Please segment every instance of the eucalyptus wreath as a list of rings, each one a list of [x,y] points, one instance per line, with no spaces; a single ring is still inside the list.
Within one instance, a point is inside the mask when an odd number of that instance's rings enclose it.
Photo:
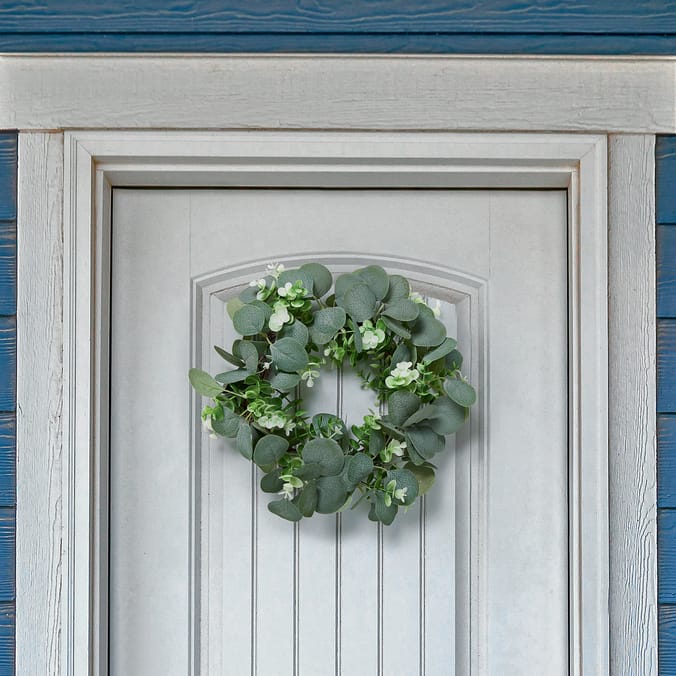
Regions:
[[[261,490],[278,496],[267,506],[271,512],[289,521],[341,511],[364,500],[370,503],[369,519],[390,525],[402,506],[405,510],[433,485],[436,469],[431,460],[445,448],[445,437],[461,428],[477,395],[461,373],[462,357],[438,316],[439,309],[430,307],[404,276],[389,273],[374,264],[334,278],[325,266],[311,262],[290,270],[275,264],[228,303],[228,312],[241,339],[235,340],[229,352],[217,345],[214,350],[234,368],[214,376],[193,368],[188,375],[194,390],[212,400],[202,411],[202,421],[211,435],[235,439],[238,451],[262,469]],[[312,387],[324,367],[345,367],[355,368],[365,388],[373,389],[379,412],[371,409],[349,431],[345,421],[331,412],[310,416],[303,408],[300,384]]]

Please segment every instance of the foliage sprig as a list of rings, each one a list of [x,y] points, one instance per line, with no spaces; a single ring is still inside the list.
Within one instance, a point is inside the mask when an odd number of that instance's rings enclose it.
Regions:
[[[322,264],[309,263],[291,271],[274,265],[228,303],[228,312],[241,339],[235,340],[230,350],[214,347],[219,355],[234,368],[212,376],[198,369],[190,369],[189,380],[197,392],[212,400],[202,411],[202,422],[211,435],[233,438],[240,453],[263,470],[260,486],[264,492],[278,494],[268,506],[272,513],[293,522],[317,513],[335,513],[366,500],[370,504],[369,519],[390,525],[401,507],[405,509],[434,485],[435,467],[430,460],[445,448],[445,437],[461,428],[477,395],[461,372],[462,356],[437,315],[439,310],[431,308],[402,275],[389,275],[381,266],[371,265],[336,277]],[[357,371],[365,388],[373,389],[380,412],[371,409],[360,423],[348,428],[343,420],[331,412],[309,416],[302,406],[301,385],[312,387],[324,367],[339,367],[347,364]]]

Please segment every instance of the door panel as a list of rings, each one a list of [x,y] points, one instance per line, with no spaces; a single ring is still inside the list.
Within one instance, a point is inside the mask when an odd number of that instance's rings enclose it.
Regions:
[[[199,674],[323,675],[328,674],[405,676],[479,673],[506,676],[528,673],[568,673],[567,270],[566,193],[557,191],[354,190],[115,190],[113,204],[111,392],[110,659],[112,674],[186,674],[193,653]],[[287,261],[321,260],[338,272],[372,261],[412,278],[424,295],[441,300],[442,318],[465,356],[465,372],[479,388],[480,398],[467,427],[448,441],[434,490],[389,528],[378,528],[359,510],[306,520],[294,526],[270,514],[257,484],[259,474],[222,440],[209,440],[198,424],[199,401],[192,398],[185,374],[191,364],[218,371],[224,367],[211,345],[229,345],[234,336],[224,303],[271,259]],[[336,411],[353,423],[374,403],[351,375],[324,370],[314,390],[304,392],[311,411]]]

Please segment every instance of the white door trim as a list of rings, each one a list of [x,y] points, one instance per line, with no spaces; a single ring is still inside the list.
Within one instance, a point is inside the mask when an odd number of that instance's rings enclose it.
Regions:
[[[551,56],[466,56],[254,55],[9,54],[0,56],[0,127],[27,130],[80,128],[249,129],[427,129],[465,131],[500,130],[665,133],[676,133],[676,57]]]
[[[78,132],[65,134],[63,194],[59,189],[59,134],[20,134],[19,214],[19,387],[18,386],[17,673],[105,674],[106,342],[107,239],[110,224],[110,189],[115,185],[446,185],[450,187],[568,187],[573,259],[571,270],[571,674],[578,676],[609,674],[609,596],[613,674],[656,674],[655,526],[654,504],[654,345],[642,339],[642,366],[632,376],[647,394],[638,402],[627,393],[611,409],[610,429],[641,429],[644,432],[622,456],[608,455],[606,136],[535,134],[415,134],[415,133],[318,132]],[[653,137],[637,137],[640,142],[611,146],[643,179],[636,186],[628,177],[613,174],[610,212],[618,217],[618,236],[629,236],[629,222],[643,243],[635,256],[632,240],[616,239],[613,222],[610,229],[610,251],[620,261],[624,274],[611,274],[611,302],[630,299],[635,278],[642,283],[644,313],[649,335],[654,335],[654,259],[647,253],[652,240],[652,160],[648,151]],[[56,395],[34,387],[35,353],[48,360],[51,352],[34,340],[60,341],[60,325],[53,311],[54,296],[64,299],[64,341],[63,451],[49,430],[61,427],[51,420],[51,428],[35,421],[35,412],[56,406]],[[636,349],[646,325],[635,325],[620,313],[611,324],[610,374],[625,374],[628,354]],[[60,239],[60,224],[54,211],[63,196],[64,276],[63,291],[54,248]],[[38,452],[50,471],[22,462],[23,450],[50,442]],[[651,593],[627,593],[635,583],[629,571],[641,571]],[[645,481],[639,497],[634,479],[623,475],[628,465],[640,468]],[[621,515],[608,517],[608,471]],[[51,295],[44,295],[45,285],[36,286],[36,270],[48,271]],[[48,495],[56,515],[47,524],[44,501],[29,496]],[[33,649],[46,643],[45,630],[51,638],[53,652],[44,654]],[[646,654],[628,657],[638,638]],[[45,238],[44,221],[51,225],[42,246],[34,246],[33,238]],[[615,560],[609,568],[609,522]],[[640,514],[643,530],[626,528]],[[479,655],[472,674],[483,675]],[[62,465],[63,484],[54,483]],[[53,620],[48,627],[43,617],[48,610]],[[641,627],[626,620],[641,617]]]

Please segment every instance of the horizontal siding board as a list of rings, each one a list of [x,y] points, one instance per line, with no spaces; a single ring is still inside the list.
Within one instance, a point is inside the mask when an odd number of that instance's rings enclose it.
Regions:
[[[659,414],[657,422],[658,454],[658,508],[676,508],[676,414]]]
[[[244,33],[364,32],[375,33],[409,32],[502,33],[506,32],[600,34],[667,34],[676,32],[676,2],[672,0],[599,0],[589,3],[555,0],[540,0],[536,2],[519,2],[500,0],[451,3],[446,0],[370,0],[366,2],[355,0],[325,0],[321,2],[301,2],[297,0],[267,0],[264,4],[248,0],[206,0],[188,2],[176,0],[119,0],[109,3],[93,3],[89,0],[74,0],[58,3],[12,1],[1,3],[0,22],[3,32],[91,32],[124,33],[143,32],[204,33],[219,32]]]
[[[0,676],[13,676],[15,672],[15,604],[12,602],[0,603]]]
[[[676,35],[567,35],[563,34],[519,33],[485,35],[462,33],[386,33],[336,34],[314,33],[299,34],[221,33],[78,33],[0,33],[0,52],[83,52],[110,51],[134,53],[150,52],[217,53],[355,53],[388,54],[528,54],[651,55],[670,55],[676,53]]]
[[[661,318],[676,318],[676,225],[657,225],[657,316]]]
[[[16,313],[16,221],[0,221],[0,315],[12,315]]]
[[[676,319],[660,319],[657,323],[657,413],[676,413]]]
[[[17,133],[0,133],[0,220],[16,220],[16,186],[17,164]]]
[[[12,413],[0,413],[0,507],[11,507],[16,505],[16,428],[15,415]]]
[[[676,136],[658,136],[656,146],[656,222],[662,224],[676,224]],[[672,264],[676,268],[676,259]]]
[[[15,411],[16,373],[16,319],[13,315],[12,317],[0,317],[0,412]]]
[[[660,676],[676,676],[676,605],[662,605],[659,609],[659,672]]]
[[[659,530],[658,547],[658,591],[659,603],[676,603],[676,509],[659,509],[658,514],[658,526]]]
[[[14,601],[15,597],[15,557],[16,527],[15,508],[0,508],[0,602]]]

